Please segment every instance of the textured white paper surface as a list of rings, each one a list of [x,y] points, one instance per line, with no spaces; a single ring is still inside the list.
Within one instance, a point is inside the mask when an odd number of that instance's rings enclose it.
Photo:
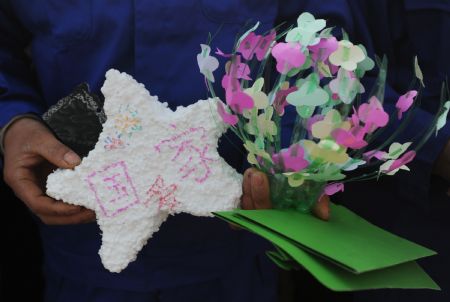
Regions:
[[[95,211],[98,223],[102,232],[102,245],[99,252],[104,266],[112,272],[120,272],[132,261],[136,259],[137,254],[170,214],[183,212],[199,216],[211,216],[211,212],[229,210],[237,207],[242,191],[242,176],[226,163],[217,153],[218,138],[227,130],[217,113],[215,99],[201,100],[187,107],[180,107],[174,112],[164,103],[159,102],[157,96],[151,96],[142,84],[137,83],[130,75],[113,70],[106,72],[106,80],[102,88],[105,99],[104,107],[107,119],[94,150],[73,170],[57,170],[47,178],[47,195],[71,204],[80,205]]]

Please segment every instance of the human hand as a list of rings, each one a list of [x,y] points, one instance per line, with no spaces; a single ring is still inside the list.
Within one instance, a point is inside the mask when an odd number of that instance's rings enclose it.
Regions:
[[[449,185],[450,183],[450,139],[449,139],[443,149],[439,156],[434,164],[433,171],[433,173],[443,178]],[[450,186],[447,191],[447,195],[450,196]]]
[[[7,130],[4,137],[4,168],[3,172],[5,181],[12,189],[17,197],[23,201],[29,209],[33,212],[46,224],[74,224],[90,222],[94,220],[95,216],[94,212],[83,207],[66,204],[60,201],[55,200],[47,196],[44,189],[47,177],[55,167],[64,168],[73,168],[80,163],[81,160],[78,155],[56,139],[50,130],[42,123],[35,119],[23,117],[14,122]]]
[[[241,205],[243,209],[270,209],[272,206],[270,195],[269,181],[266,174],[254,168],[249,168],[244,172],[243,187],[243,195],[241,199]],[[329,198],[327,195],[323,195],[314,206],[312,211],[315,216],[323,220],[328,220],[330,215],[329,210]]]

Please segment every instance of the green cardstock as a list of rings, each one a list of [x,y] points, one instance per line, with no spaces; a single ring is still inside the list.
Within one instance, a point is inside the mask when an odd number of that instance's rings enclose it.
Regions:
[[[392,288],[416,289],[421,288],[433,289],[438,290],[439,286],[413,261],[397,265],[387,268],[360,274],[355,274],[338,266],[318,256],[311,254],[300,248],[295,242],[268,229],[259,224],[254,223],[250,220],[238,215],[234,212],[220,212],[215,215],[229,222],[239,225],[244,228],[257,234],[273,243],[277,248],[279,252],[268,252],[268,256],[278,265],[283,268],[288,269],[293,267],[292,262],[287,259],[287,256],[310,272],[316,279],[329,289],[336,291],[354,291],[371,289]]]
[[[392,234],[370,223],[342,206],[331,204],[331,216],[329,221],[322,221],[311,215],[288,210],[253,210],[249,211],[239,210],[235,213],[267,228],[292,240],[303,249],[329,260],[354,273],[361,273],[388,267],[418,259],[436,254],[436,252]]]

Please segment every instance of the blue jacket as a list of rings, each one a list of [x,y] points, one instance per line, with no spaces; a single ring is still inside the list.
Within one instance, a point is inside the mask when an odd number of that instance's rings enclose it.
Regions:
[[[198,44],[206,42],[209,33],[218,32],[212,45],[229,52],[237,34],[248,20],[260,20],[262,32],[274,26],[275,20],[294,20],[303,11],[308,11],[319,17],[327,19],[330,24],[343,27],[349,32],[351,39],[366,45],[371,53],[386,54],[395,60],[390,64],[392,88],[388,92],[393,101],[398,95],[395,89],[404,90],[402,72],[411,71],[409,58],[416,54],[430,60],[423,66],[426,79],[429,67],[439,69],[438,74],[448,74],[448,60],[445,56],[448,51],[436,54],[437,49],[420,49],[423,39],[430,38],[423,32],[416,45],[399,48],[386,15],[374,15],[370,13],[371,1],[309,1],[239,0],[219,1],[215,0],[115,1],[65,1],[53,0],[35,1],[16,0],[0,2],[0,126],[6,124],[13,116],[28,112],[42,113],[49,106],[68,93],[80,82],[87,81],[93,91],[99,93],[106,70],[113,68],[129,73],[173,108],[190,103],[206,96],[203,78],[199,72],[195,58],[200,49]],[[108,287],[144,290],[184,284],[221,275],[231,264],[262,251],[262,245],[250,245],[242,233],[230,231],[227,225],[214,219],[178,215],[168,220],[140,253],[137,259],[121,274],[111,274],[104,270],[97,254],[100,244],[99,228],[94,224],[75,226],[41,226],[47,266],[65,275]],[[224,140],[221,149],[223,156],[236,168],[242,167],[243,155]],[[439,137],[422,153],[424,161],[431,163],[442,146],[445,137]],[[417,117],[417,123],[430,120],[429,112],[423,111]],[[437,55],[446,62],[444,66],[432,63]],[[414,10],[420,1],[404,1]],[[448,40],[439,39],[440,46],[448,49]],[[445,1],[429,1],[446,8]],[[292,126],[292,121],[288,118],[285,126]],[[377,7],[381,13],[388,14],[382,7]],[[392,53],[392,48],[403,53]],[[440,78],[427,78],[439,82]]]

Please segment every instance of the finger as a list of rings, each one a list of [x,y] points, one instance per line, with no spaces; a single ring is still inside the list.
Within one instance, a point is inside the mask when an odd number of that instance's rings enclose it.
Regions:
[[[257,171],[257,170],[253,168],[249,168],[244,172],[243,181],[243,195],[246,195],[251,196],[251,177],[253,172]]]
[[[241,208],[247,210],[251,209],[253,208],[251,194],[251,176],[254,170],[253,168],[248,168],[244,173],[242,187],[243,191],[243,195],[241,197]]]
[[[254,209],[267,209],[271,208],[270,192],[269,183],[267,176],[264,172],[257,171],[251,174],[251,184],[252,200]]]
[[[329,202],[329,196],[324,194],[323,194],[315,204],[313,208],[313,214],[317,217],[323,220],[328,221],[330,216]]]
[[[243,195],[241,198],[241,208],[245,210],[250,210],[254,209],[253,203],[251,195]]]
[[[12,181],[10,185],[17,197],[23,201],[32,211],[38,215],[47,215],[51,216],[60,215],[72,215],[81,211],[82,207],[73,205],[66,204],[60,201],[57,201],[45,195],[41,188],[39,186],[34,176],[27,169],[22,169],[24,174],[19,178]]]
[[[78,224],[89,223],[95,221],[95,214],[96,213],[91,210],[84,208],[80,211],[81,212],[72,215],[66,216],[54,216],[40,215],[39,217],[43,223],[47,224],[48,225],[61,225]]]
[[[72,168],[79,164],[81,161],[80,157],[73,151],[68,147],[55,138],[51,132],[47,131],[41,131],[37,137],[39,142],[33,145],[33,151],[40,155],[48,161],[58,167],[63,168]]]

